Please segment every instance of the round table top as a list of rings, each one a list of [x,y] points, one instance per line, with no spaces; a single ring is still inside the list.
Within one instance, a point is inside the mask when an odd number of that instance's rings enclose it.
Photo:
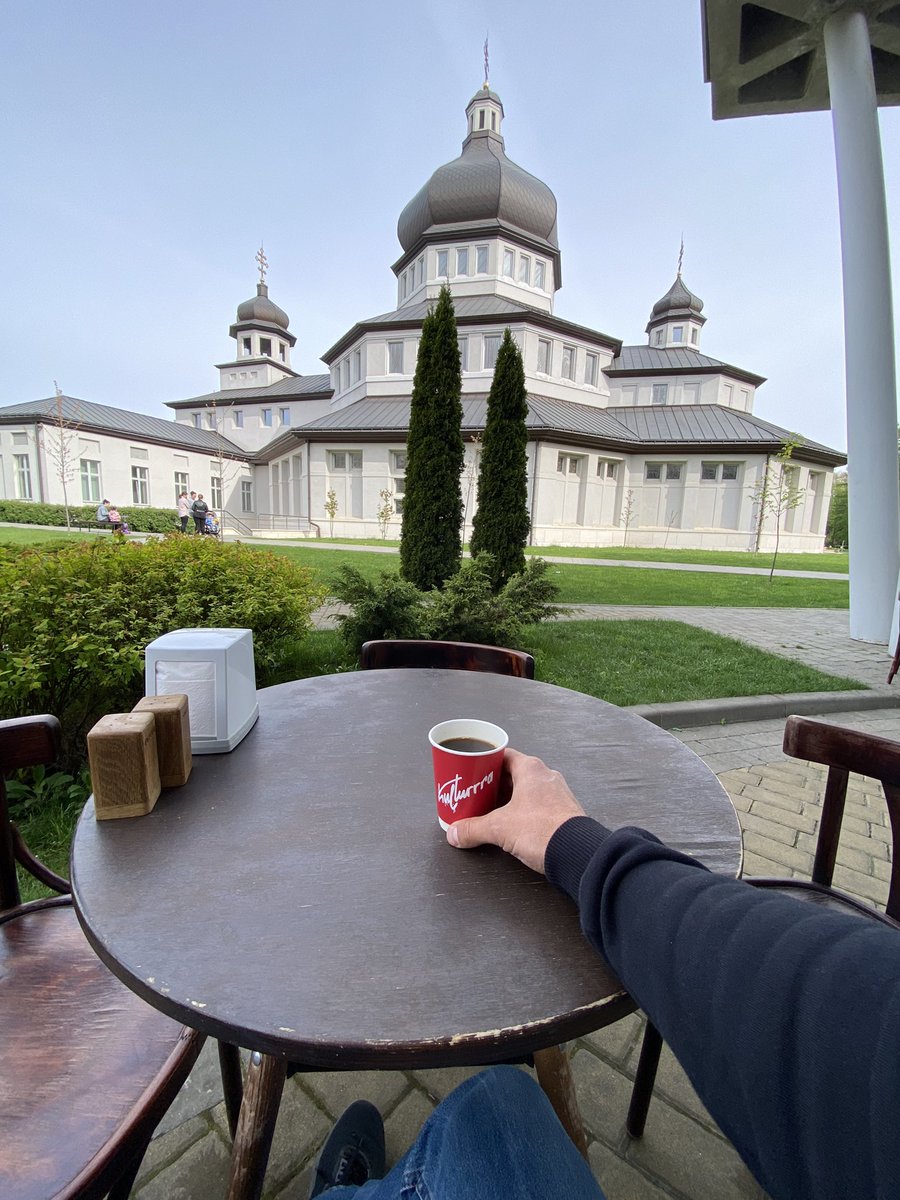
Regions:
[[[214,1036],[315,1067],[426,1066],[489,1062],[573,1038],[616,1019],[634,1007],[618,980],[582,937],[575,905],[523,865],[491,846],[464,853],[449,846],[437,823],[427,730],[440,720],[463,716],[492,720],[507,729],[511,744],[561,770],[587,812],[612,827],[637,824],[722,873],[739,873],[741,835],[733,804],[706,765],[672,736],[634,715],[581,693],[512,677],[443,670],[392,670],[348,673],[293,682],[260,691],[260,720],[240,745],[229,754],[197,756],[187,785],[164,792],[149,816],[96,822],[90,800],[78,824],[71,855],[75,905],[90,941],[115,974],[157,1008]]]

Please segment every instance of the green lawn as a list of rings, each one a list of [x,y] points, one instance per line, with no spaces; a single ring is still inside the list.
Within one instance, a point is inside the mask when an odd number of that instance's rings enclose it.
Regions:
[[[569,564],[551,564],[551,576],[561,589],[560,602],[579,604],[634,605],[705,605],[731,607],[790,607],[847,608],[849,601],[849,587],[846,581],[792,579],[777,577],[770,581],[766,576],[740,576],[620,567],[607,568]],[[326,579],[332,577],[340,564],[349,563],[370,580],[385,571],[396,572],[399,568],[398,557],[359,552],[331,551],[312,547],[291,545],[266,548],[322,572]]]
[[[736,551],[672,550],[646,548],[580,547],[545,546],[526,549],[526,553],[548,557],[589,558],[629,561],[671,562],[691,564],[748,567],[769,570],[772,562],[772,554]],[[848,573],[848,552],[828,552],[819,553],[779,553],[775,570],[793,570],[838,573]]]

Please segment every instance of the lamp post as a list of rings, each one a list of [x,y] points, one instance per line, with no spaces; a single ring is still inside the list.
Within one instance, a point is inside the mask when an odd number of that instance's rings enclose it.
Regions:
[[[767,3],[736,3],[732,0],[703,0],[705,74],[712,85],[713,118],[832,109],[839,200],[844,298],[846,394],[849,485],[850,590],[850,635],[859,640],[887,643],[896,604],[900,563],[900,492],[898,488],[896,384],[891,286],[884,179],[877,111],[878,104],[900,104],[900,25],[896,0],[771,0]]]

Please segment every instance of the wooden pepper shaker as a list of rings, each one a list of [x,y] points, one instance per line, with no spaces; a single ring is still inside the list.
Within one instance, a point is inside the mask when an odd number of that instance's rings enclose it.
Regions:
[[[138,702],[133,712],[152,712],[156,723],[157,747],[161,785],[165,788],[181,786],[186,783],[192,768],[192,759],[189,716],[187,695],[183,694],[146,696]]]
[[[95,813],[98,820],[144,815],[151,812],[161,792],[154,714],[150,712],[111,715],[101,718],[87,735],[88,756],[95,804]]]

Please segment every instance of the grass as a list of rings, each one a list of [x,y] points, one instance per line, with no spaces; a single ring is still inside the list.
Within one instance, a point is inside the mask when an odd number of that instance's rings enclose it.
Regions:
[[[27,526],[2,526],[0,530],[0,543],[14,545],[21,545],[79,540],[85,540],[89,537],[108,537],[112,535],[106,533],[88,534],[78,531],[70,531],[63,528],[56,530],[39,529]]]
[[[653,606],[668,605],[776,608],[786,607],[842,609],[849,605],[849,584],[842,580],[813,580],[777,577],[770,581],[766,576],[742,576],[618,567],[606,568],[573,564],[551,564],[551,576],[560,588],[560,603]],[[370,580],[384,572],[398,572],[398,558],[360,552],[331,551],[304,546],[273,546],[266,549],[289,557],[322,573],[326,580],[332,577],[340,564],[349,563]]]
[[[57,873],[67,878],[69,874],[69,848],[75,825],[87,795],[82,800],[67,800],[56,797],[50,797],[19,812],[13,807],[12,815],[26,844],[43,863]],[[23,901],[54,894],[21,868],[17,867],[20,888]]]

